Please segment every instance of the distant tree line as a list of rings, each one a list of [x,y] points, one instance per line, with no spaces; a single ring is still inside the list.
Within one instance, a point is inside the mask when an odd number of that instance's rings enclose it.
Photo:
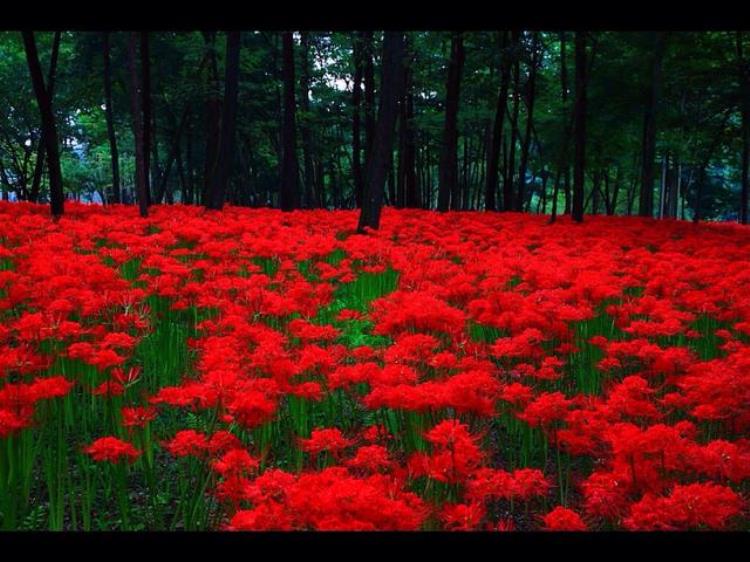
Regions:
[[[136,204],[145,217],[151,204],[188,203],[220,210],[225,204],[278,207],[286,211],[307,208],[361,208],[359,229],[378,228],[382,205],[447,211],[474,210],[545,213],[551,221],[568,214],[578,222],[587,214],[637,214],[645,217],[748,221],[748,171],[750,151],[750,60],[745,31],[665,32],[551,32],[511,30],[477,32],[290,32],[0,32],[0,186],[4,199],[50,202],[53,216],[61,216],[66,198]]]

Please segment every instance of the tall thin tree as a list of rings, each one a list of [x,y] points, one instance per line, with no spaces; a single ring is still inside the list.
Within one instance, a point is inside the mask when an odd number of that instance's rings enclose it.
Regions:
[[[403,83],[404,33],[395,31],[384,32],[382,63],[382,76],[380,94],[380,105],[371,154],[368,155],[363,204],[358,223],[358,232],[364,232],[366,228],[379,229],[380,220],[389,156],[393,147],[393,136],[397,112],[398,99],[401,95]]]
[[[745,58],[743,46],[744,32],[739,30],[736,33],[736,50],[738,62],[738,69],[740,88],[741,125],[742,139],[741,172],[741,185],[739,219],[740,224],[748,224],[748,198],[750,190],[749,166],[750,154],[750,62]]]
[[[151,190],[152,179],[151,168],[151,156],[153,145],[154,147],[157,140],[153,138],[152,125],[151,79],[150,62],[150,44],[148,32],[140,32],[141,82],[141,104],[143,115],[142,119],[143,137],[144,163],[145,187],[145,195],[148,206],[152,204]]]
[[[282,151],[281,174],[280,206],[283,211],[290,211],[299,207],[299,196],[297,187],[298,173],[298,166],[296,150],[295,116],[296,112],[294,66],[294,45],[292,32],[283,32],[282,37],[282,58],[284,91],[283,96]]]
[[[502,145],[504,117],[507,110],[507,100],[510,76],[509,31],[501,31],[500,36],[501,74],[499,91],[497,97],[494,121],[490,142],[488,147],[487,168],[485,179],[485,209],[489,211],[496,211],[496,196],[498,184],[500,151]]]
[[[461,32],[453,32],[451,39],[451,48],[446,86],[446,91],[443,140],[439,166],[438,211],[445,212],[450,208],[455,210],[460,208],[459,188],[457,162],[457,146],[458,136],[457,123],[461,77],[464,61],[463,36]]]
[[[641,181],[639,201],[639,215],[649,217],[653,216],[653,204],[654,196],[653,191],[654,177],[654,163],[656,151],[656,110],[659,96],[661,79],[661,66],[664,43],[664,32],[652,32],[651,37],[653,48],[651,60],[650,77],[647,88],[644,112],[644,124],[643,128]]]
[[[532,52],[528,77],[525,89],[525,97],[527,110],[526,115],[525,134],[522,148],[521,159],[519,169],[518,192],[515,207],[515,211],[523,211],[525,200],[526,202],[526,174],[531,143],[534,110],[536,94],[536,77],[538,64],[539,50],[539,32],[534,32],[531,46]]]
[[[310,39],[310,33],[303,30],[300,34],[300,41],[302,49],[301,57],[302,57],[300,84],[300,108],[304,115],[300,128],[302,143],[305,187],[304,191],[305,199],[304,203],[306,207],[311,207],[315,206],[316,194],[315,177],[313,165],[313,147],[312,134],[309,121],[310,103],[309,105],[310,85],[309,53]]]
[[[212,183],[207,207],[211,209],[222,210],[226,197],[229,177],[234,155],[235,137],[239,82],[240,36],[240,31],[229,31],[226,38],[225,90],[221,121],[221,128],[220,143],[217,162]]]
[[[102,33],[103,50],[103,70],[105,105],[105,115],[107,127],[107,132],[110,149],[112,177],[112,185],[110,198],[111,202],[118,203],[122,201],[120,184],[119,163],[119,157],[114,122],[114,112],[112,104],[112,87],[109,32],[106,31]]]
[[[355,201],[357,208],[361,208],[364,181],[363,177],[361,157],[361,123],[360,110],[362,95],[363,67],[363,52],[362,37],[360,32],[352,33],[354,70],[353,83],[352,104],[353,108],[352,129],[352,170],[354,183]]]
[[[574,179],[573,194],[572,217],[575,222],[583,222],[584,196],[585,146],[586,142],[586,103],[587,99],[586,58],[586,32],[578,30],[575,34],[575,84],[576,90],[574,116],[575,157],[574,162]]]
[[[137,66],[136,32],[130,32],[128,47],[128,59],[131,82],[131,104],[135,144],[135,164],[136,196],[138,201],[140,216],[148,217],[148,201],[146,187],[144,138],[143,133],[143,115],[141,105],[141,86]]]
[[[39,109],[42,125],[42,133],[46,149],[48,164],[50,188],[51,214],[58,219],[64,213],[64,201],[63,184],[60,164],[57,131],[51,98],[45,85],[33,31],[23,31],[22,34],[27,62],[32,80],[32,84]]]
[[[39,147],[37,151],[37,159],[35,165],[31,189],[29,193],[29,200],[33,202],[38,201],[46,158],[46,149],[42,130],[42,135],[39,142]],[[54,33],[53,42],[46,84],[47,91],[51,104],[54,99],[54,89],[55,79],[61,36],[61,32],[58,31]]]

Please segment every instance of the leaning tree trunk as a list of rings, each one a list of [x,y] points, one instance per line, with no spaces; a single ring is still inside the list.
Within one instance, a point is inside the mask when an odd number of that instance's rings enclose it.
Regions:
[[[498,181],[499,171],[500,150],[502,143],[504,118],[507,108],[507,97],[509,85],[510,69],[508,47],[508,31],[502,31],[501,36],[501,80],[496,105],[493,130],[488,152],[485,192],[485,210],[496,211],[496,196]]]
[[[457,160],[457,121],[461,76],[464,59],[463,38],[461,32],[454,32],[451,41],[451,53],[449,62],[446,89],[445,114],[442,151],[440,159],[439,174],[438,211],[444,212],[449,209],[458,210],[460,206]]]
[[[290,211],[299,207],[299,198],[297,186],[298,172],[298,165],[296,153],[295,120],[296,105],[294,92],[295,92],[293,37],[291,32],[284,32],[282,36],[283,80],[284,85],[283,104],[282,143],[282,155],[280,201],[280,206],[283,211]]]
[[[45,162],[46,151],[43,131],[40,140],[37,152],[37,159],[35,165],[31,189],[29,193],[29,199],[32,203],[38,201]],[[51,103],[54,98],[54,86],[61,34],[59,31],[54,34],[50,63],[47,80],[47,91]]]
[[[140,81],[137,70],[136,47],[136,32],[131,32],[128,45],[129,67],[131,78],[131,104],[134,128],[135,146],[135,172],[136,194],[138,202],[140,215],[144,217],[148,216],[148,201],[147,196],[144,140],[141,101]]]
[[[574,178],[573,193],[572,217],[575,222],[583,222],[584,186],[586,128],[586,53],[585,32],[578,31],[575,35],[575,55],[576,89],[574,130],[575,143]]]
[[[397,112],[397,106],[403,84],[404,35],[400,32],[388,31],[384,34],[383,46],[382,75],[379,110],[372,150],[367,159],[366,179],[362,210],[359,218],[358,232],[364,233],[366,228],[377,229],[379,228],[389,155],[392,150],[393,136]]]
[[[26,57],[39,110],[42,124],[42,135],[46,148],[49,172],[50,188],[51,211],[54,218],[58,218],[64,213],[64,196],[56,126],[50,94],[45,86],[33,31],[23,31],[22,33]]]
[[[654,164],[656,148],[656,126],[655,122],[656,108],[658,101],[661,77],[661,62],[663,53],[664,37],[664,32],[653,32],[654,49],[651,64],[651,80],[647,95],[645,107],[642,149],[642,161],[641,184],[639,203],[639,216],[653,217],[653,202]]]
[[[226,50],[225,81],[225,89],[221,125],[221,135],[217,163],[211,187],[207,208],[218,210],[222,209],[225,201],[229,177],[234,154],[235,135],[238,98],[239,74],[240,31],[227,31]]]

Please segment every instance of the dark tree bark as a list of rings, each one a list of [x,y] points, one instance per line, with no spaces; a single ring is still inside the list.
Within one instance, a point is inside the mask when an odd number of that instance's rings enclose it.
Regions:
[[[642,160],[641,183],[639,202],[639,216],[653,217],[653,202],[654,164],[656,148],[656,108],[659,96],[661,77],[661,64],[663,52],[665,34],[661,32],[654,32],[652,36],[654,48],[651,64],[651,79],[646,98],[644,117],[643,139],[642,146]]]
[[[218,162],[218,154],[220,139],[221,101],[219,90],[218,68],[215,50],[216,31],[205,31],[203,35],[205,47],[208,52],[208,86],[209,92],[206,102],[206,135],[204,173],[201,200],[203,204],[208,204],[208,198]]]
[[[748,198],[750,191],[749,164],[750,156],[750,64],[745,58],[743,51],[743,31],[737,30],[736,35],[736,48],[738,63],[740,90],[741,123],[742,139],[741,172],[741,186],[739,220],[740,224],[748,224]]]
[[[526,87],[526,104],[527,110],[526,127],[521,156],[521,160],[519,169],[518,194],[515,207],[516,211],[522,211],[526,197],[525,191],[526,183],[525,179],[531,142],[536,89],[535,87],[538,62],[538,32],[534,32],[534,36],[532,44],[532,56],[529,71],[528,81]]]
[[[224,100],[221,121],[221,136],[216,168],[211,187],[209,200],[206,206],[211,209],[222,210],[225,201],[231,167],[234,156],[234,151],[239,81],[240,31],[227,31],[226,48],[225,85]]]
[[[131,81],[131,103],[135,143],[135,171],[136,195],[138,202],[140,215],[144,217],[148,216],[148,201],[147,197],[144,138],[143,115],[141,105],[141,87],[137,69],[136,44],[136,32],[131,32],[129,37],[128,50]]]
[[[26,57],[39,110],[42,124],[42,135],[46,149],[48,164],[50,187],[51,213],[55,218],[59,218],[64,212],[64,198],[62,176],[60,166],[57,131],[50,93],[45,86],[33,31],[23,31],[22,33]]]
[[[151,156],[153,140],[152,127],[151,79],[150,74],[150,57],[149,36],[148,32],[140,32],[140,46],[141,68],[142,80],[141,84],[143,121],[144,172],[145,176],[145,195],[147,203],[150,206],[152,202],[151,191]]]
[[[362,233],[367,228],[375,229],[379,228],[389,155],[392,150],[394,128],[397,115],[397,106],[403,85],[404,36],[401,32],[387,31],[384,35],[382,62],[382,76],[380,96],[380,106],[372,152],[367,157],[367,170],[365,176],[365,190],[362,210],[359,218],[358,231]]]
[[[485,210],[496,211],[496,199],[500,153],[502,144],[504,116],[507,110],[507,101],[510,73],[510,56],[508,50],[509,32],[504,30],[501,34],[501,75],[500,86],[496,106],[492,135],[488,151],[485,191]]]
[[[105,106],[105,114],[107,126],[107,130],[111,159],[112,179],[111,202],[120,204],[122,200],[120,184],[119,163],[119,156],[114,124],[114,115],[112,103],[112,84],[111,75],[110,52],[109,32],[102,32],[103,46],[104,82]]]
[[[574,175],[572,217],[575,222],[583,222],[584,186],[586,128],[586,43],[585,32],[578,31],[575,35],[575,56],[576,90],[574,115],[575,147]]]
[[[364,61],[365,117],[365,149],[366,159],[371,153],[374,140],[375,130],[375,96],[374,73],[374,44],[372,31],[364,31],[362,34],[362,42]],[[364,166],[369,167],[367,160]]]
[[[453,32],[451,40],[451,50],[446,87],[445,115],[443,137],[443,142],[440,159],[439,174],[438,211],[444,212],[449,209],[456,210],[460,209],[460,201],[457,162],[457,142],[458,138],[457,123],[461,76],[464,60],[463,38],[461,32]]]
[[[298,165],[296,153],[295,117],[296,107],[295,97],[294,56],[294,48],[292,32],[286,32],[282,33],[283,81],[284,85],[283,104],[282,142],[282,158],[281,175],[280,206],[283,211],[290,211],[299,207],[299,196],[297,187],[298,173]]]
[[[357,32],[352,35],[353,43],[353,49],[354,69],[352,103],[353,109],[352,134],[352,168],[355,191],[355,199],[357,208],[361,208],[362,203],[363,183],[361,156],[361,127],[360,110],[362,93],[363,65],[363,49],[361,33]]]
[[[315,176],[313,166],[313,147],[312,136],[307,118],[310,109],[309,104],[310,79],[309,66],[309,41],[310,39],[308,31],[300,31],[302,51],[302,59],[300,83],[301,88],[300,107],[304,113],[306,118],[302,121],[300,129],[302,142],[305,187],[304,194],[304,203],[306,207],[311,208],[315,206],[315,194],[316,190],[315,181]]]
[[[44,139],[44,133],[43,131],[39,142],[33,177],[32,184],[29,194],[29,200],[32,202],[38,202],[46,156],[46,151]],[[50,104],[54,99],[54,86],[61,34],[58,30],[54,35],[49,68],[47,79],[47,90],[50,100]]]
[[[513,108],[511,118],[511,136],[508,155],[508,161],[504,181],[503,192],[504,196],[503,207],[503,211],[512,211],[515,207],[515,195],[514,188],[516,152],[516,146],[519,136],[518,122],[520,103],[520,66],[517,59],[514,64],[514,93]]]

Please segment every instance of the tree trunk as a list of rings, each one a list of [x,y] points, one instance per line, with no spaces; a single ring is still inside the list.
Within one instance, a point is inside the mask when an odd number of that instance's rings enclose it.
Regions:
[[[239,79],[240,31],[227,31],[226,48],[225,87],[223,109],[221,119],[221,133],[217,164],[211,186],[210,195],[207,208],[218,210],[222,210],[225,200],[234,152]]]
[[[131,104],[134,129],[135,149],[135,171],[136,195],[138,202],[140,215],[144,217],[148,216],[148,202],[147,198],[144,137],[143,116],[141,105],[141,87],[137,70],[136,47],[136,32],[131,32],[129,37],[128,50],[131,81]]]
[[[55,218],[59,218],[64,212],[64,199],[63,184],[60,164],[57,131],[54,114],[52,107],[51,97],[45,86],[33,31],[22,31],[26,57],[39,110],[42,124],[42,135],[46,149],[49,173],[50,187],[51,213]]]
[[[403,85],[404,34],[400,32],[387,31],[384,35],[382,62],[382,73],[380,106],[372,151],[368,156],[363,205],[358,224],[358,231],[363,233],[365,228],[378,229],[379,224],[389,156],[392,149],[394,127],[397,114],[397,105]]]
[[[576,85],[575,108],[574,112],[575,150],[573,195],[572,217],[575,222],[583,222],[584,185],[586,124],[586,43],[585,32],[577,31],[575,35],[575,59]]]
[[[215,44],[216,32],[212,31],[203,31],[204,48],[208,50],[208,96],[206,102],[206,136],[204,172],[201,201],[204,205],[209,204],[209,198],[217,164],[220,138],[221,102],[219,91],[218,69],[215,50]]]
[[[749,164],[750,156],[750,64],[743,55],[743,31],[737,30],[736,35],[736,48],[739,68],[740,94],[742,145],[741,168],[741,186],[739,220],[740,224],[748,224],[748,198],[750,191]]]
[[[653,202],[654,164],[656,148],[656,128],[655,119],[660,89],[661,75],[661,64],[663,52],[665,34],[661,32],[654,32],[652,36],[654,43],[654,49],[651,64],[651,77],[650,86],[647,93],[644,116],[643,140],[642,145],[642,160],[641,187],[639,201],[639,216],[653,217]]]
[[[497,98],[493,130],[488,152],[485,191],[485,210],[496,211],[496,195],[497,191],[500,151],[503,141],[503,123],[505,114],[507,110],[507,97],[509,85],[510,63],[510,56],[508,48],[509,31],[502,31],[501,36],[501,77],[499,93]]]
[[[513,68],[514,81],[513,94],[513,108],[511,118],[511,136],[508,151],[508,158],[506,166],[503,190],[503,211],[511,211],[515,209],[514,192],[514,186],[516,145],[519,135],[518,124],[518,120],[520,104],[520,63],[516,55]],[[514,31],[515,36],[513,42],[515,46],[520,46],[520,36]]]
[[[148,32],[141,32],[140,37],[141,47],[140,54],[141,58],[142,90],[142,108],[143,116],[142,120],[143,128],[144,164],[145,184],[145,193],[147,205],[151,205],[151,155],[153,139],[152,126],[151,82],[150,75],[150,58],[149,37]]]
[[[310,80],[309,65],[309,33],[305,31],[300,32],[302,51],[302,67],[300,83],[301,87],[301,91],[300,106],[305,118],[301,122],[301,133],[303,153],[304,176],[305,188],[305,206],[311,208],[315,206],[315,194],[316,190],[315,181],[315,176],[313,168],[313,146],[308,114],[310,110],[309,103]]]
[[[375,130],[375,96],[374,73],[374,43],[372,31],[362,31],[364,64],[365,110],[365,149],[366,159],[371,153],[374,140]],[[365,162],[366,170],[370,165]]]
[[[450,209],[457,210],[460,206],[458,194],[459,189],[457,163],[457,121],[461,74],[464,60],[463,38],[460,32],[453,32],[451,40],[451,49],[446,86],[445,111],[443,139],[439,168],[438,211],[444,212]]]
[[[114,114],[112,104],[112,93],[111,74],[110,53],[109,32],[103,32],[103,52],[104,74],[105,114],[107,127],[107,131],[111,158],[112,180],[111,201],[115,203],[121,203],[122,199],[120,186],[119,165],[119,156],[114,124]]]
[[[39,196],[45,161],[46,153],[43,130],[38,146],[37,155],[31,189],[29,195],[30,202],[37,202]],[[54,86],[61,34],[59,31],[54,34],[50,63],[47,80],[47,91],[51,103],[54,98]]]
[[[534,32],[531,63],[528,80],[526,87],[526,102],[527,112],[525,136],[522,148],[521,161],[519,170],[518,197],[516,203],[516,211],[522,211],[526,197],[525,193],[526,179],[525,179],[531,142],[533,119],[533,114],[535,102],[535,91],[536,75],[538,63],[538,44],[539,36],[538,32]]]
[[[360,110],[362,93],[361,89],[363,74],[363,49],[361,33],[357,32],[352,35],[353,43],[354,75],[352,102],[353,110],[352,133],[352,169],[355,191],[355,198],[357,209],[362,207],[363,182],[361,156],[361,127]]]
[[[283,50],[282,57],[284,91],[283,100],[282,147],[280,206],[283,211],[290,211],[299,207],[299,195],[297,187],[298,173],[298,165],[296,153],[295,116],[296,111],[294,65],[294,46],[292,32],[283,32],[282,37]]]

